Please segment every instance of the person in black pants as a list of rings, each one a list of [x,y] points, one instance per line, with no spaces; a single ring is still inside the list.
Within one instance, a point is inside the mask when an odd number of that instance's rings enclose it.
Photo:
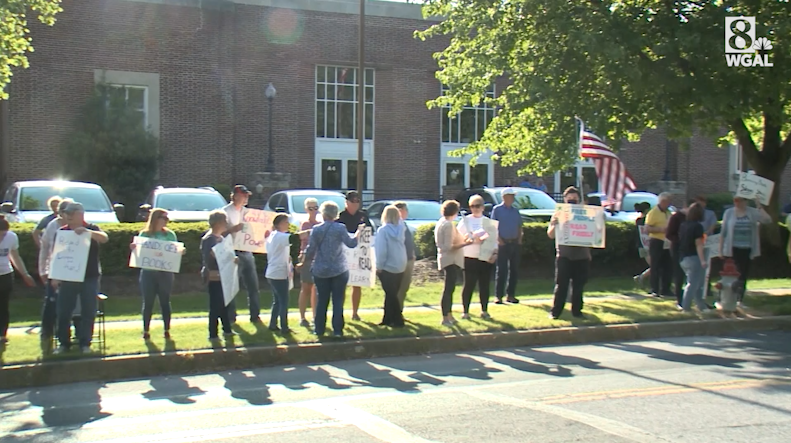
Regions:
[[[584,318],[582,313],[583,305],[583,290],[588,278],[590,260],[591,260],[590,248],[586,247],[558,245],[556,257],[554,303],[549,317],[558,320],[564,309],[568,295],[570,283],[572,290],[572,315],[576,318]],[[569,187],[564,192],[564,202],[568,204],[579,204],[581,198],[577,187]],[[547,234],[550,239],[555,239],[558,222],[556,213],[551,219]]]
[[[383,225],[378,229],[375,252],[377,271],[385,294],[383,319],[379,326],[388,326],[400,328],[404,326],[403,309],[398,297],[400,287],[407,264],[407,255],[405,243],[405,236],[406,226],[401,220],[398,208],[393,205],[389,205],[384,209],[381,220]]]
[[[666,237],[671,243],[671,253],[673,273],[673,283],[677,302],[677,306],[682,306],[684,283],[685,275],[684,271],[681,267],[680,262],[683,257],[680,256],[680,228],[686,220],[686,215],[689,207],[697,201],[690,199],[685,207],[671,216],[668,222],[666,233]]]
[[[671,289],[671,284],[674,268],[669,247],[666,248],[666,229],[671,215],[669,209],[671,197],[670,193],[663,193],[659,195],[659,200],[657,205],[649,211],[645,223],[646,229],[650,237],[649,245],[650,267],[651,295],[657,297],[668,296],[672,296]]]
[[[490,321],[491,317],[487,310],[490,297],[490,283],[493,265],[497,259],[497,227],[492,220],[483,215],[484,207],[484,199],[479,195],[472,195],[469,200],[471,214],[464,217],[459,223],[457,229],[471,244],[464,248],[464,283],[462,291],[463,312],[462,319],[470,319],[469,308],[473,293],[478,285],[481,307],[481,318]]]

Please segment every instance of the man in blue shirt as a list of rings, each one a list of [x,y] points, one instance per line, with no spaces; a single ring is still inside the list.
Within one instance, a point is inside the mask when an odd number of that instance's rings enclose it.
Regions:
[[[701,223],[704,229],[704,232],[708,235],[712,235],[718,223],[717,217],[715,212],[711,210],[706,208],[706,197],[701,195],[696,197],[695,200],[699,205],[703,207],[704,213],[704,218]]]
[[[505,188],[502,192],[502,203],[494,207],[491,213],[491,219],[498,221],[498,239],[499,249],[497,261],[496,282],[496,304],[503,304],[503,298],[507,293],[507,302],[512,303],[519,303],[515,296],[523,232],[522,227],[522,219],[518,209],[514,206],[516,191],[512,188]]]

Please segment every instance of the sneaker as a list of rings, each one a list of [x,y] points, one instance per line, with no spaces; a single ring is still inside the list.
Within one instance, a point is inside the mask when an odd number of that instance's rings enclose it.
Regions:
[[[676,307],[677,310],[682,311],[685,309],[682,306],[677,304]]]
[[[273,332],[279,332],[280,330],[281,329],[275,326],[273,327],[269,327],[268,329]]]
[[[464,313],[463,315],[462,313],[461,319],[464,320],[468,320],[470,319],[470,315],[468,313]]]
[[[495,304],[500,304],[500,305],[504,304],[503,299],[501,298],[497,298],[495,302]]]
[[[633,278],[634,283],[635,287],[639,287],[642,286],[641,278],[640,275],[635,275]]]
[[[492,319],[491,315],[487,312],[482,312],[481,314],[481,318],[485,320],[490,320]]]
[[[355,321],[361,321],[361,319],[359,315],[358,314],[354,314],[352,317],[352,320]]]
[[[559,318],[559,316],[557,316],[551,313],[549,313],[548,317],[552,320],[558,320]]]
[[[508,297],[506,301],[509,303],[518,304],[519,302],[519,300],[517,298],[513,297]]]
[[[714,305],[715,308],[719,310],[722,310],[722,304],[721,306],[720,302],[715,302]]]
[[[59,346],[54,350],[54,354],[58,355],[67,353],[69,350],[69,348],[64,346]]]
[[[259,316],[255,316],[257,317],[251,317],[250,322],[254,324],[258,324],[263,323]]]
[[[648,295],[652,297],[661,298],[663,297],[659,294],[655,292],[651,291]]]
[[[310,327],[310,322],[308,320],[304,319],[302,319],[300,323],[300,326],[305,327]]]
[[[450,319],[450,320],[453,324],[457,324],[458,322],[459,321],[455,318],[451,316]]]
[[[712,312],[712,310],[707,308],[703,308],[705,309],[701,309],[698,311],[702,314],[706,314]]]
[[[441,322],[442,327],[443,326],[449,327],[453,327],[454,325],[455,324],[451,321],[446,319]]]
[[[737,307],[740,309],[748,309],[748,307],[741,301],[737,303]]]
[[[92,352],[90,346],[82,346],[80,349],[82,354],[91,354]]]
[[[230,331],[232,332],[225,332],[223,333],[224,337],[229,338],[234,337],[238,335],[236,332]]]

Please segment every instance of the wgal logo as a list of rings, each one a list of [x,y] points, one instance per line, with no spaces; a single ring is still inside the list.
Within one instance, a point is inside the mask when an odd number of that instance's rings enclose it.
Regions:
[[[746,67],[773,67],[773,63],[769,62],[769,56],[768,52],[772,49],[772,44],[770,40],[765,37],[756,38],[755,34],[756,22],[755,17],[740,17],[725,17],[725,54],[727,65],[731,67],[741,66]]]

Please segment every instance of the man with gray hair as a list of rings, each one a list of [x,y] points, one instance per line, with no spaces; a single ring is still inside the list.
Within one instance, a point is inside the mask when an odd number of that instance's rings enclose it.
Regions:
[[[84,208],[82,204],[74,202],[69,204],[64,210],[66,222],[57,232],[62,233],[71,231],[80,236],[90,235],[90,246],[84,276],[81,282],[51,280],[53,288],[59,291],[57,299],[57,332],[60,345],[56,352],[60,354],[68,351],[71,346],[70,319],[79,298],[81,309],[81,323],[78,338],[81,351],[86,354],[91,352],[90,346],[92,340],[97,301],[100,272],[99,259],[99,245],[107,242],[110,238],[98,226],[86,223],[84,219]]]
[[[59,229],[66,224],[65,215],[65,210],[69,204],[73,203],[73,199],[67,198],[61,200],[56,209],[57,217],[49,222],[43,231],[41,238],[38,261],[39,276],[42,282],[45,286],[45,297],[42,311],[41,332],[41,336],[42,342],[49,343],[55,332],[55,325],[57,316],[56,305],[56,292],[48,279],[50,258],[54,247],[54,240]]]
[[[666,231],[671,214],[669,208],[672,196],[670,193],[663,192],[658,197],[658,204],[650,210],[646,217],[645,224],[649,237],[650,274],[651,288],[651,295],[656,297],[671,296],[671,285],[674,269],[670,251],[670,244],[666,237]]]

